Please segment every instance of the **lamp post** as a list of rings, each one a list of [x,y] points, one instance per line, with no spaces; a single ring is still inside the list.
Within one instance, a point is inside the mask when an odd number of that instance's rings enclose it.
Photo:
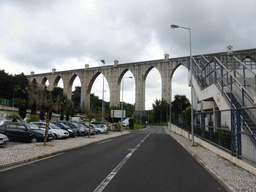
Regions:
[[[104,107],[105,109],[104,96],[104,74],[103,77],[103,86],[102,90],[103,88],[102,93],[102,123],[104,123],[104,109],[105,111]],[[103,63],[103,67],[105,63],[105,60],[101,60],[101,62]]]
[[[172,30],[173,29],[178,28],[180,28],[184,29],[189,30],[189,34],[190,46],[190,69],[191,77],[190,82],[191,80],[190,84],[191,82],[191,125],[192,141],[192,146],[194,146],[194,127],[193,112],[193,87],[192,74],[193,76],[192,72],[193,68],[192,63],[192,52],[191,37],[191,29],[186,27],[182,27],[177,25],[171,25]]]
[[[121,134],[123,130],[123,115],[124,117],[123,112],[123,93],[124,83],[124,79],[127,78],[132,78],[132,76],[128,76],[130,77],[123,77],[122,86],[122,99],[121,112],[122,112],[121,119]]]

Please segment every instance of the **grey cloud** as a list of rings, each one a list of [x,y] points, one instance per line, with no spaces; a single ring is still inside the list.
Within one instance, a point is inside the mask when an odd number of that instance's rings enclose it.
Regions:
[[[94,1],[56,0],[58,1],[48,0],[41,1],[37,0],[16,0],[12,1],[6,0],[0,1],[0,16],[2,19],[0,25],[0,39],[4,46],[0,46],[0,52],[8,61],[17,63],[28,66],[35,66],[50,72],[56,62],[60,63],[69,58],[81,58],[88,57],[95,61],[106,60],[107,64],[113,64],[113,61],[117,59],[121,63],[140,61],[141,58],[152,59],[151,56],[143,57],[145,51],[152,41],[152,35],[153,33],[159,46],[165,53],[169,53],[171,57],[189,56],[189,44],[188,31],[183,29],[171,29],[170,25],[175,24],[193,29],[192,30],[192,50],[193,54],[203,54],[226,51],[227,45],[232,45],[234,50],[255,48],[255,31],[256,27],[255,12],[256,2],[251,0],[245,1],[211,0],[201,1],[179,0],[181,1],[172,0],[154,1],[156,0],[140,1],[134,0],[124,1],[116,0],[106,1],[100,0]],[[152,81],[149,86],[155,87]]]

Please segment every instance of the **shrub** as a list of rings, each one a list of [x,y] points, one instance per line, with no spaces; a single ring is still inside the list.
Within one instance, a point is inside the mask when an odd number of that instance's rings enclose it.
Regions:
[[[41,119],[36,115],[31,115],[27,121],[28,123],[33,122],[37,122]]]
[[[121,126],[119,125],[115,125],[114,131],[121,132]]]
[[[21,121],[22,119],[19,115],[15,114],[10,114],[12,115],[9,115],[5,118],[17,119]]]
[[[129,125],[130,129],[134,129],[134,125],[135,121],[134,119],[129,119]]]

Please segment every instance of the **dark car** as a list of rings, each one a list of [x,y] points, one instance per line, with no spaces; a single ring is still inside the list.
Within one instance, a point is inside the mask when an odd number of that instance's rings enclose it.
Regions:
[[[29,141],[33,143],[37,142],[38,141],[43,141],[45,136],[45,131],[44,131],[40,129],[35,125],[24,122],[11,122],[11,123],[0,126],[0,133],[5,134],[9,139],[22,140]],[[48,132],[48,135],[47,140],[51,140],[54,138],[54,134],[52,132]]]
[[[85,130],[89,133],[89,131],[90,130],[90,133],[92,135],[98,134],[97,133],[97,131],[93,128],[90,126],[90,129],[89,129],[89,126],[85,123],[83,122],[79,122],[79,126],[80,125],[84,126]]]
[[[59,127],[60,128],[65,130],[69,132],[70,137],[74,137],[79,135],[78,134],[75,130],[73,130],[68,126],[63,123],[59,122],[50,122],[52,123]]]
[[[84,135],[86,135],[86,131],[82,128],[81,128],[75,124],[67,121],[57,121],[60,122],[68,126],[73,130],[75,130],[78,134],[79,136]]]

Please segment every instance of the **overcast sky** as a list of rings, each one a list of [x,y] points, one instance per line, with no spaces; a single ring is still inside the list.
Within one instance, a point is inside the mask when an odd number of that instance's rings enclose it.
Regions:
[[[100,60],[105,59],[107,65],[112,65],[115,59],[122,63],[160,59],[164,59],[164,54],[168,53],[171,57],[189,56],[189,40],[188,31],[183,29],[170,29],[171,24],[192,28],[192,54],[204,54],[227,51],[227,45],[233,45],[233,50],[250,49],[255,48],[256,16],[256,0],[163,0],[159,1],[149,0],[145,1],[135,0],[120,1],[116,0],[0,0],[0,39],[1,43],[0,50],[0,68],[11,74],[19,74],[23,72],[28,76],[32,70],[36,73],[49,72],[55,67],[57,71],[84,68],[85,63],[92,67],[103,65]],[[149,109],[156,98],[161,99],[161,80],[159,74],[155,68],[148,76],[146,83],[146,108]],[[190,89],[187,85],[186,69],[181,67],[175,72],[173,82],[173,94],[186,94],[190,99]],[[134,79],[126,78],[124,86],[124,101],[134,103]],[[102,76],[99,76],[94,85],[92,91],[102,99]],[[109,100],[108,84],[106,82],[104,99]],[[128,72],[125,76],[131,76]],[[76,85],[80,80],[76,79]]]

